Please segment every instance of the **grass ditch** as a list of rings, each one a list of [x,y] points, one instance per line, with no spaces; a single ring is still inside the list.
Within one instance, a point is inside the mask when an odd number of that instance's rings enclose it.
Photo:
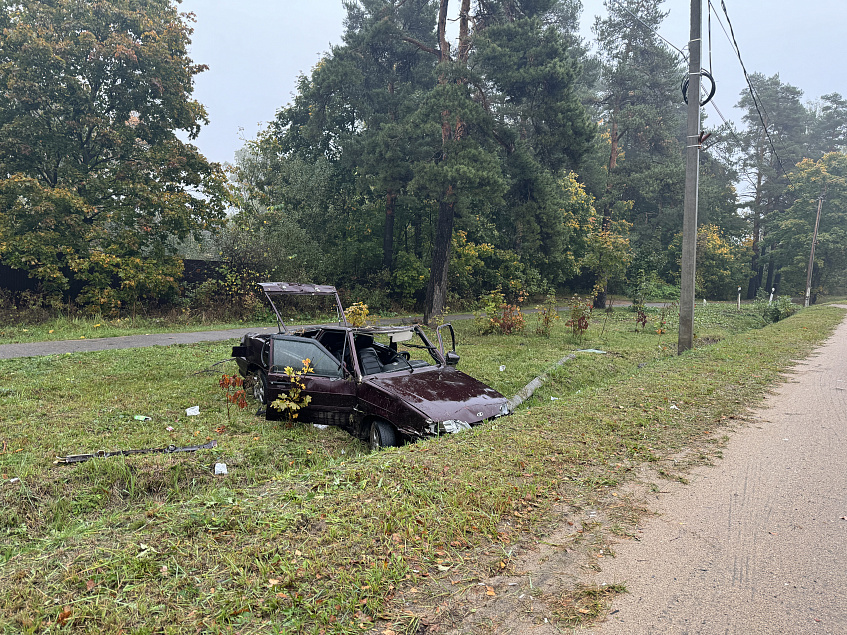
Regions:
[[[843,310],[817,306],[775,325],[755,330],[756,316],[715,305],[697,311],[697,340],[712,342],[677,358],[674,340],[651,333],[633,334],[634,317],[623,311],[595,317],[584,341],[575,343],[560,324],[552,336],[479,337],[459,322],[461,368],[509,395],[560,358],[578,349],[597,348],[607,353],[583,353],[552,373],[549,382],[516,414],[465,433],[372,454],[342,432],[264,422],[241,410],[228,419],[216,372],[197,373],[228,355],[228,342],[0,361],[0,508],[0,632],[86,631],[187,633],[202,632],[362,632],[376,626],[412,633],[421,625],[421,614],[406,612],[410,602],[430,580],[480,581],[506,562],[499,556],[542,529],[551,507],[564,503],[578,510],[596,504],[628,479],[635,465],[657,461],[718,437],[727,421],[756,403],[794,359],[804,357],[842,319]],[[144,455],[54,468],[54,455],[103,449],[188,445],[217,438],[218,448],[193,455]],[[561,605],[561,624],[598,611],[607,594],[591,591]],[[230,475],[217,479],[210,468],[216,460],[228,463]],[[184,408],[200,404],[201,415],[189,418]]]

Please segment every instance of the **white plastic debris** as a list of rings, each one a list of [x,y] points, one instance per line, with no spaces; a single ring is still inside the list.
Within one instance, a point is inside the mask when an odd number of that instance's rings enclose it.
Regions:
[[[147,421],[151,420],[151,417],[142,415],[136,415],[135,414],[134,419],[140,421]]]
[[[675,410],[679,410],[679,408],[674,404],[670,406],[670,409]]]
[[[174,431],[174,428],[171,426],[167,426],[166,429],[166,431],[170,432]]]
[[[501,365],[499,368],[500,373],[501,372],[505,371],[506,367],[505,365]]]
[[[200,411],[199,406],[192,406],[194,407],[190,407],[185,410],[187,416],[196,416],[200,414]]]
[[[216,463],[214,467],[214,472],[215,476],[228,475],[227,465],[224,463]]]
[[[559,400],[560,398],[558,397],[552,396],[550,397],[551,401]]]

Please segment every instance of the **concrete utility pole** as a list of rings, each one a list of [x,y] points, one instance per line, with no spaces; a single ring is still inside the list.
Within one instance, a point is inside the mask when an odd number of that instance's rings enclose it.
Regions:
[[[811,249],[807,275],[807,282],[805,296],[804,307],[808,308],[810,304],[810,297],[811,283],[814,261],[815,248],[816,244],[823,199],[823,193],[819,198],[819,199]]]
[[[687,116],[686,169],[684,204],[679,321],[678,354],[693,348],[693,330],[697,229],[699,171],[700,127],[701,29],[702,0],[691,0],[690,21],[688,103]]]

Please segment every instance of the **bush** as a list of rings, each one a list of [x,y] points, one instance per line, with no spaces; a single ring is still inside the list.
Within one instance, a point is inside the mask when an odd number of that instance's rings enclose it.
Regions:
[[[763,289],[759,289],[754,304],[754,312],[762,318],[763,322],[768,323],[775,323],[792,315],[798,311],[801,307],[791,301],[790,297],[786,296],[780,296],[770,303],[768,302],[769,294]]]
[[[481,299],[483,311],[474,313],[474,323],[477,330],[480,334],[486,334],[497,333],[506,335],[520,333],[525,329],[525,319],[519,306],[527,296],[523,293],[518,293],[518,304],[506,303],[504,294],[499,287]]]

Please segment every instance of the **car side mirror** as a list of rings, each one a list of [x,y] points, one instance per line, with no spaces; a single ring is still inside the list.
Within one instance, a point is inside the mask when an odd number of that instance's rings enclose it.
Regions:
[[[454,351],[450,351],[446,353],[445,358],[446,364],[455,368],[460,360],[460,356]]]

